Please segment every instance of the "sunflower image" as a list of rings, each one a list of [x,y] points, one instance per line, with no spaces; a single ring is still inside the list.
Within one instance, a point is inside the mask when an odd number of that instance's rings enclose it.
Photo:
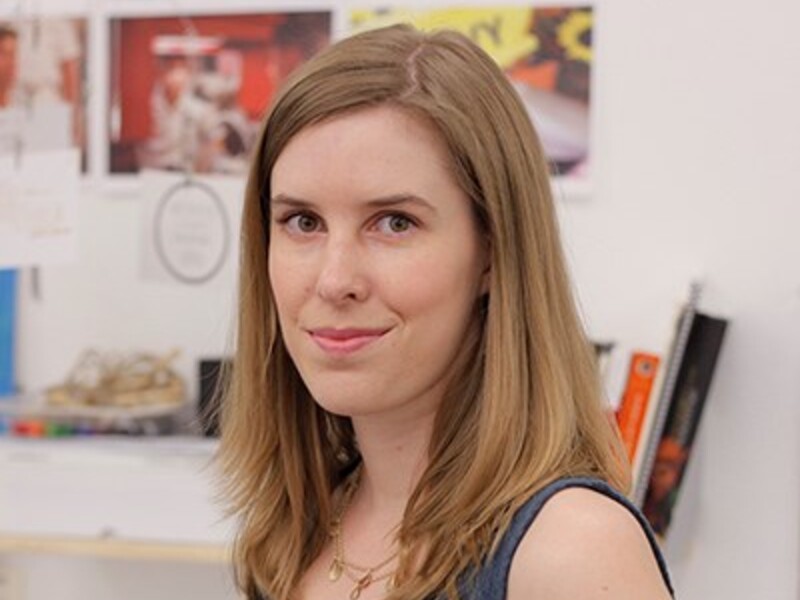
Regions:
[[[589,63],[592,57],[591,40],[592,16],[590,12],[584,11],[573,11],[564,21],[559,27],[557,32],[559,44],[563,47],[568,58]]]

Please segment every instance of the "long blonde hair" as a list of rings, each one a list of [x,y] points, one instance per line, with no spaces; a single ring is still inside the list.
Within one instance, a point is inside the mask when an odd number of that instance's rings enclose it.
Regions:
[[[544,153],[520,100],[495,62],[467,38],[454,32],[421,33],[408,26],[395,26],[350,37],[326,49],[294,74],[275,101],[267,117],[249,177],[243,214],[238,334],[234,367],[223,405],[219,456],[227,500],[241,524],[234,548],[239,585],[253,598],[260,594],[272,600],[288,600],[303,574],[327,543],[334,491],[359,459],[350,420],[327,413],[312,400],[283,344],[268,275],[270,173],[287,141],[307,126],[361,108],[389,103],[433,124],[446,142],[458,181],[471,199],[476,217],[490,246],[490,287],[451,384],[439,410],[429,447],[429,463],[409,501],[396,538],[404,551],[394,598],[422,598],[443,589],[454,599],[459,575],[486,558],[516,509],[537,489],[556,478],[573,474],[600,477],[625,492],[630,484],[616,430],[603,409],[593,353],[577,315],[559,237]]]

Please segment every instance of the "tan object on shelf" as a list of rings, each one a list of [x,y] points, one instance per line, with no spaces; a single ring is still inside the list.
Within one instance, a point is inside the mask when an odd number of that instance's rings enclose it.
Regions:
[[[181,377],[169,366],[180,352],[176,350],[162,357],[149,354],[138,354],[128,357],[119,357],[90,350],[84,353],[63,384],[46,389],[46,402],[53,406],[70,407],[83,406],[130,408],[158,405],[179,405],[185,400],[185,386]]]

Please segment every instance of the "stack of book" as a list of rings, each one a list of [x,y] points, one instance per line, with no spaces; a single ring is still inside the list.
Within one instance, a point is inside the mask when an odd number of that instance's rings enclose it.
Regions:
[[[694,285],[688,301],[681,309],[668,348],[661,352],[634,350],[629,357],[628,368],[616,413],[621,435],[632,465],[634,502],[641,507],[657,535],[665,537],[698,429],[728,324],[728,320],[701,313],[698,308],[700,288]]]

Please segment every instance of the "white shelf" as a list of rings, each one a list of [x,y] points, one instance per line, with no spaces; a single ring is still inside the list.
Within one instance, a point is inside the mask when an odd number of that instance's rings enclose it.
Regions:
[[[58,552],[107,556],[224,562],[234,529],[217,501],[212,460],[216,445],[215,440],[180,438],[96,438],[36,439],[0,438],[0,552]]]

